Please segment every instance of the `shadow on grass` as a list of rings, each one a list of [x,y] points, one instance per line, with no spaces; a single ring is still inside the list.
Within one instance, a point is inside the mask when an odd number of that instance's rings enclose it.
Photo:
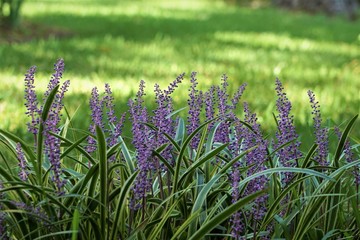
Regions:
[[[222,70],[230,66],[235,70],[241,65],[251,69],[243,79],[233,75],[229,77],[245,80],[251,80],[255,89],[252,100],[257,101],[260,96],[256,93],[269,91],[273,89],[273,79],[272,72],[260,76],[253,73],[257,70],[254,66],[258,67],[259,71],[272,67],[274,59],[280,61],[271,54],[266,54],[258,59],[250,59],[246,56],[242,58],[241,52],[245,51],[258,52],[281,52],[280,58],[286,54],[286,58],[281,60],[291,62],[292,56],[306,59],[299,63],[302,67],[299,71],[321,64],[331,68],[338,69],[353,58],[360,57],[360,52],[347,55],[330,51],[314,49],[308,52],[281,48],[281,44],[277,45],[257,45],[250,42],[240,42],[233,40],[221,40],[221,33],[229,33],[248,34],[255,38],[257,34],[267,33],[271,35],[287,37],[293,39],[306,39],[320,43],[325,42],[335,44],[352,44],[357,42],[359,21],[353,22],[322,16],[311,16],[270,9],[226,8],[226,10],[197,11],[171,10],[174,17],[158,17],[146,15],[138,15],[130,16],[123,14],[101,15],[77,15],[52,13],[33,16],[30,20],[52,26],[66,28],[76,33],[72,38],[42,40],[15,46],[0,46],[0,55],[6,57],[0,60],[0,69],[11,69],[24,73],[28,67],[34,64],[38,65],[42,73],[51,73],[52,60],[60,56],[64,58],[66,63],[66,74],[90,78],[94,75],[117,79],[142,79],[145,71],[153,79],[170,82],[169,75],[174,75],[164,72],[169,71],[172,62],[188,63],[194,60],[194,68],[206,64],[212,64]],[[303,79],[302,75],[295,76],[289,73],[282,75],[296,80],[291,83],[294,88],[301,89],[305,85],[309,88],[317,86],[335,85],[339,87],[339,75],[329,79],[326,74],[315,79]],[[344,93],[336,97],[347,106],[353,106],[350,111],[338,116],[338,119],[350,119],[359,104],[359,100],[355,96],[349,100]],[[89,95],[76,94],[65,97],[66,102],[76,106],[79,101],[88,101]],[[75,125],[84,128],[83,120],[89,121],[89,113],[82,109],[75,119]],[[240,53],[234,58],[224,57],[213,52],[232,51],[237,49]],[[266,99],[262,106],[254,111],[269,114],[267,108],[268,103]],[[117,105],[126,106],[127,97],[122,96]],[[166,63],[161,70],[157,66],[161,63]],[[185,70],[189,76],[189,69],[181,69],[177,74]],[[299,129],[308,129],[303,124]],[[180,99],[185,103],[185,95]],[[360,83],[354,83],[354,89]],[[217,33],[219,38],[213,38]],[[104,83],[109,79],[103,79]]]
[[[270,9],[227,8],[226,11],[217,11],[205,12],[177,10],[173,10],[173,17],[160,17],[144,15],[129,16],[120,14],[106,15],[95,14],[82,16],[78,15],[53,13],[34,16],[31,20],[35,22],[69,29],[75,33],[73,39],[62,40],[36,44],[36,48],[11,48],[7,49],[0,46],[0,52],[4,55],[12,55],[7,61],[0,64],[0,68],[8,68],[16,64],[23,64],[27,66],[39,62],[43,62],[43,56],[63,56],[70,64],[68,70],[85,75],[89,73],[88,69],[95,72],[103,71],[113,76],[121,72],[134,76],[139,75],[135,72],[140,70],[118,67],[115,73],[113,67],[95,64],[94,57],[107,56],[115,60],[117,54],[119,58],[126,59],[140,53],[135,49],[130,49],[127,43],[150,44],[155,41],[169,40],[164,44],[171,47],[181,60],[181,54],[186,58],[204,58],[208,61],[205,51],[208,44],[210,49],[220,49],[226,47],[248,48],[255,51],[265,48],[262,46],[252,46],[248,43],[243,43],[223,41],[217,41],[213,39],[215,33],[230,32],[245,33],[257,34],[268,33],[293,38],[308,39],[316,41],[323,41],[337,43],[356,43],[358,35],[358,22],[349,22],[339,19],[333,19],[322,16],[311,16]],[[336,64],[344,57],[340,54],[334,54],[327,52],[319,52],[315,49],[311,51],[315,55],[320,54],[320,59],[337,59]],[[141,57],[141,61],[155,63],[160,60],[148,54]],[[195,44],[202,45],[201,52],[195,53],[190,47]],[[33,56],[29,57],[34,51],[43,51]],[[179,13],[188,17],[178,18]]]

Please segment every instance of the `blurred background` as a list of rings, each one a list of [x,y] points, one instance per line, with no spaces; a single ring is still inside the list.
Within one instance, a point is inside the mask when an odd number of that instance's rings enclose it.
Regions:
[[[27,119],[24,113],[24,75],[29,67],[35,64],[38,68],[35,81],[40,100],[52,73],[53,65],[60,56],[65,60],[64,80],[71,79],[70,89],[65,98],[65,105],[73,119],[74,126],[86,129],[90,121],[88,103],[91,90],[95,85],[103,92],[105,82],[109,83],[113,89],[118,115],[127,109],[127,100],[134,97],[141,79],[147,81],[147,106],[154,104],[153,86],[157,82],[164,88],[182,72],[186,73],[186,82],[173,95],[177,109],[186,105],[188,81],[191,71],[198,71],[199,88],[205,90],[212,84],[218,84],[223,73],[228,74],[231,93],[242,83],[247,82],[248,87],[242,98],[256,112],[265,131],[270,134],[276,129],[272,114],[276,109],[275,78],[279,76],[293,105],[293,113],[302,139],[312,135],[312,123],[311,110],[307,94],[308,89],[313,90],[321,105],[321,112],[326,125],[341,124],[360,112],[360,16],[358,0],[268,0],[254,1],[246,0],[162,0],[148,1],[135,0],[127,1],[87,0],[0,0],[0,84],[0,128],[25,136]],[[359,138],[360,132],[354,132],[353,136]],[[243,114],[240,107],[237,114]]]

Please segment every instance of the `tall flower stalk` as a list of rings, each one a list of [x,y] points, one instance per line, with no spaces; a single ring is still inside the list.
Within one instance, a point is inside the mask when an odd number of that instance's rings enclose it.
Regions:
[[[196,130],[200,125],[200,115],[203,102],[203,96],[202,92],[197,89],[198,82],[196,77],[197,73],[192,71],[190,79],[191,85],[189,91],[189,95],[188,104],[189,108],[188,115],[188,121],[187,130],[188,134],[190,134]],[[192,140],[190,144],[191,149],[196,149],[198,146],[200,139],[200,135],[196,134]]]
[[[34,135],[34,139],[35,147],[37,144],[37,139],[38,129],[37,127],[40,121],[39,115],[40,111],[38,107],[38,102],[35,90],[34,80],[34,76],[36,71],[36,67],[32,66],[28,71],[26,75],[25,76],[25,93],[24,97],[26,101],[25,105],[27,110],[26,113],[31,119],[29,123],[27,123],[28,129],[28,131]]]
[[[315,159],[319,164],[321,166],[327,166],[328,164],[327,160],[328,150],[328,129],[326,128],[322,128],[321,125],[322,122],[320,108],[319,102],[315,100],[315,94],[310,90],[309,89],[308,94],[312,110],[313,119],[314,123],[314,130],[316,138],[316,143],[318,146],[316,153]]]
[[[62,103],[64,96],[67,91],[70,84],[70,80],[66,80],[63,84],[58,92],[57,92],[53,101],[44,125],[44,132],[45,138],[44,142],[45,146],[45,151],[47,155],[51,165],[51,169],[53,173],[52,179],[55,184],[57,189],[57,193],[60,195],[64,194],[63,188],[66,182],[66,180],[61,177],[62,172],[60,154],[61,156],[60,145],[60,139],[51,134],[52,133],[60,134],[60,130],[58,127],[61,117],[60,113],[63,107],[63,103]],[[48,85],[48,89],[45,94],[45,98],[47,98],[52,90],[59,84],[64,70],[64,63],[61,58],[55,65],[55,72],[52,77]]]
[[[230,144],[230,149],[234,153],[246,151],[251,148],[257,146],[257,147],[245,155],[243,162],[237,161],[232,168],[231,180],[232,184],[232,202],[234,203],[239,200],[241,196],[239,191],[240,175],[239,167],[247,167],[246,176],[250,176],[256,173],[267,169],[265,163],[267,160],[267,142],[261,134],[260,126],[257,122],[256,114],[250,111],[248,103],[244,101],[244,114],[245,112],[244,122],[248,124],[253,129],[250,129],[242,124],[238,119],[234,120],[236,125],[235,138],[237,145]],[[233,225],[232,236],[236,239],[241,239],[241,235],[247,229],[244,229],[245,226],[243,216],[246,216],[254,219],[254,231],[256,231],[256,222],[260,221],[265,216],[266,210],[266,203],[268,199],[267,195],[255,199],[252,205],[251,211],[245,213],[237,212],[233,215],[231,220]],[[265,176],[261,176],[254,179],[247,185],[242,194],[243,196],[247,196],[258,191],[264,190],[267,186],[268,178]]]
[[[36,95],[34,83],[34,76],[36,69],[35,65],[30,68],[25,76],[25,98],[26,102],[25,105],[27,110],[26,113],[31,119],[30,123],[28,123],[28,131],[34,135],[35,143],[35,147],[37,147],[37,135],[40,134],[44,135],[44,140],[45,152],[50,162],[52,173],[52,179],[56,186],[58,194],[62,194],[63,190],[62,189],[66,181],[61,178],[62,170],[61,171],[60,152],[60,139],[56,137],[52,133],[59,134],[60,130],[58,126],[61,116],[61,111],[63,107],[63,102],[64,95],[67,91],[70,84],[69,80],[65,81],[62,85],[60,89],[56,94],[54,98],[46,118],[45,122],[40,122],[40,117],[43,111],[43,105],[38,108],[38,101]],[[46,101],[50,94],[60,83],[64,69],[64,63],[63,59],[59,59],[54,65],[54,72],[48,84],[43,100]],[[24,155],[19,144],[17,147],[17,152],[20,164],[20,179],[27,180],[27,174]],[[38,132],[38,124],[43,124],[44,128],[43,132]]]
[[[145,94],[144,90],[145,88],[145,82],[141,81],[139,86],[139,90],[136,96],[135,101],[131,100],[129,102],[129,106],[130,120],[132,123],[133,144],[136,150],[137,167],[139,170],[139,174],[137,175],[136,182],[132,188],[133,192],[133,198],[130,204],[130,209],[139,209],[141,206],[139,202],[141,200],[144,207],[146,194],[150,191],[151,185],[151,169],[153,169],[153,164],[151,156],[152,154],[152,147],[148,137],[149,135],[149,129],[142,123],[148,122],[148,115],[146,107],[143,106],[143,98]]]
[[[276,133],[277,142],[276,142],[274,147],[277,148],[292,141],[293,142],[282,148],[277,151],[277,155],[279,159],[280,164],[285,167],[296,167],[296,160],[303,156],[299,148],[301,143],[297,140],[298,136],[295,129],[294,122],[294,116],[290,114],[292,107],[291,103],[288,99],[283,86],[279,79],[276,79],[276,88],[275,88],[278,98],[276,102],[276,105],[278,113],[276,117],[278,122],[278,130]],[[282,179],[282,184],[287,185],[293,177],[293,173],[286,172]]]

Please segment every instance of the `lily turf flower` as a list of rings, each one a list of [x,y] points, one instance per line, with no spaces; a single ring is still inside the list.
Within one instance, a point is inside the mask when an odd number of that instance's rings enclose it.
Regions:
[[[110,147],[114,146],[118,141],[118,137],[122,134],[122,129],[124,124],[126,113],[126,112],[121,115],[119,121],[115,114],[115,110],[114,108],[115,106],[113,102],[114,98],[109,84],[105,84],[105,95],[103,99],[103,104],[107,109],[107,114],[108,124],[110,129],[106,131],[110,132],[109,133],[109,137],[107,138],[107,142],[109,146]],[[104,126],[104,124],[101,125]]]
[[[53,177],[52,178],[56,186],[58,194],[60,195],[64,194],[63,190],[66,180],[62,179],[61,176],[62,173],[60,157],[60,142],[59,138],[55,137],[50,133],[60,133],[60,129],[56,126],[59,124],[61,115],[60,112],[62,109],[63,105],[62,101],[67,91],[71,81],[67,80],[63,84],[59,91],[56,95],[44,124],[44,134],[45,138],[44,142],[45,146],[45,151],[49,159],[53,173]],[[64,64],[61,58],[55,66],[55,72],[53,75],[53,77],[48,86],[48,92],[47,96],[57,86],[54,84],[59,84],[60,78],[62,77],[62,73],[64,69]]]
[[[90,124],[89,131],[93,134],[95,134],[95,130],[97,125],[103,129],[104,128],[103,123],[103,101],[100,100],[98,90],[95,86],[92,90],[91,94],[90,103],[91,115],[92,123]],[[86,147],[87,152],[91,153],[95,151],[96,151],[96,140],[92,137],[90,136],[87,138],[88,144]]]
[[[35,90],[34,80],[34,76],[36,71],[36,67],[32,66],[25,75],[25,93],[24,97],[26,101],[25,105],[27,110],[26,113],[31,119],[31,120],[28,124],[27,122],[28,130],[30,133],[34,134],[35,142],[35,146],[36,144],[36,137],[38,133],[38,129],[37,127],[40,121],[39,118],[39,114],[40,110],[38,107],[38,102]]]
[[[189,108],[188,115],[188,120],[187,131],[188,135],[195,131],[200,125],[200,115],[203,102],[203,96],[202,92],[197,89],[198,82],[196,77],[197,73],[192,71],[190,80],[191,84],[189,91],[189,95],[188,104]],[[196,149],[198,146],[200,139],[200,135],[199,133],[194,136],[190,144],[191,148],[192,149]]]
[[[276,133],[277,142],[274,147],[278,148],[284,144],[288,143],[293,140],[293,142],[277,151],[277,155],[279,159],[281,165],[285,167],[296,167],[296,159],[302,157],[302,153],[299,149],[301,143],[297,140],[298,136],[295,129],[294,122],[294,116],[290,114],[292,107],[291,103],[287,97],[282,84],[279,79],[276,79],[276,88],[275,88],[278,98],[276,102],[276,105],[278,113],[276,117],[278,122],[278,130]],[[285,185],[289,183],[292,178],[293,174],[288,172],[286,172],[281,182]]]
[[[228,77],[224,74],[223,74],[221,79],[222,83],[220,88],[218,85],[216,89],[218,101],[218,112],[219,120],[222,121],[218,128],[216,132],[215,138],[215,142],[218,142],[225,143],[229,142],[229,122],[227,121],[229,116],[228,113],[229,108],[228,101],[229,96],[227,92],[228,83],[227,81]]]
[[[235,119],[236,128],[235,135],[235,142],[238,144],[230,144],[230,148],[235,155],[239,153],[238,150],[245,151],[256,146],[258,146],[247,154],[242,162],[239,161],[234,164],[232,168],[231,178],[232,192],[232,202],[234,203],[240,199],[239,182],[240,184],[240,167],[247,167],[246,176],[250,176],[258,172],[266,170],[266,166],[265,163],[267,159],[267,142],[263,137],[261,133],[260,126],[257,122],[257,118],[255,113],[250,112],[248,103],[244,101],[244,111],[245,115],[244,122],[248,124],[253,129],[250,129],[242,124],[239,119]],[[268,197],[267,195],[255,199],[250,212],[240,213],[242,212],[237,212],[232,216],[231,221],[233,225],[232,232],[232,236],[236,239],[242,239],[240,237],[244,230],[243,216],[245,215],[252,218],[257,221],[261,220],[265,216],[266,210],[266,204]],[[268,179],[266,176],[261,176],[249,182],[244,191],[242,196],[246,196],[261,190],[265,189]]]
[[[314,123],[314,130],[316,138],[316,143],[318,146],[318,150],[317,148],[315,159],[319,164],[321,166],[327,166],[328,164],[327,160],[328,150],[328,129],[326,128],[322,128],[321,125],[322,120],[321,118],[320,107],[319,103],[315,98],[315,94],[310,90],[308,90],[308,95],[309,97],[312,110],[313,119]]]
[[[215,116],[215,111],[216,99],[214,94],[215,92],[215,86],[211,86],[209,90],[205,92],[204,97],[205,111],[206,119],[207,121],[213,119]],[[210,129],[214,126],[214,122],[211,122],[208,127],[208,129]]]
[[[175,128],[174,126],[175,122],[170,116],[173,111],[173,100],[171,95],[183,80],[186,73],[182,73],[171,83],[166,90],[161,90],[158,84],[155,84],[154,89],[155,95],[155,99],[157,106],[153,112],[154,114],[152,118],[152,122],[157,129],[157,131],[153,132],[154,136],[155,146],[158,147],[169,142],[169,141],[164,134],[165,133],[172,137],[175,137]],[[168,146],[162,153],[163,157],[168,160],[170,164],[174,164],[171,153],[171,146]]]
[[[143,98],[145,94],[144,90],[145,86],[145,82],[143,80],[140,82],[139,89],[135,101],[130,100],[128,104],[129,106],[130,120],[132,124],[133,144],[136,150],[136,156],[138,164],[137,168],[140,170],[138,175],[132,188],[133,193],[133,197],[130,202],[130,209],[137,209],[141,206],[139,202],[140,200],[144,201],[147,194],[150,191],[152,182],[151,170],[154,169],[152,155],[152,148],[153,150],[152,142],[149,136],[151,130],[142,123],[148,122],[148,118],[149,119],[146,107],[143,107]]]

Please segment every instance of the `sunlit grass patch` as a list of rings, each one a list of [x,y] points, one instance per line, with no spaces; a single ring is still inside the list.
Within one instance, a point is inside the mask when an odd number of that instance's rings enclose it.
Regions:
[[[306,92],[310,88],[318,92],[324,105],[323,114],[337,122],[347,119],[359,112],[360,66],[360,48],[358,22],[349,22],[340,18],[329,18],[319,15],[312,16],[268,8],[261,9],[241,8],[226,5],[221,1],[198,1],[194,4],[190,1],[105,1],[63,1],[60,5],[57,1],[25,2],[24,19],[43,24],[67,29],[73,32],[72,37],[60,39],[54,37],[44,40],[35,40],[26,43],[0,46],[0,79],[5,85],[0,86],[2,92],[0,127],[21,130],[24,120],[20,115],[24,111],[21,100],[23,75],[28,67],[35,63],[44,74],[39,76],[39,86],[48,79],[46,74],[50,74],[51,61],[61,57],[67,60],[66,77],[72,80],[70,91],[73,97],[69,109],[78,109],[73,104],[88,104],[84,97],[94,85],[100,87],[106,82],[111,83],[120,105],[126,107],[127,96],[136,90],[139,80],[144,79],[147,83],[147,88],[152,89],[155,82],[163,86],[180,73],[185,72],[189,75],[191,71],[199,71],[199,80],[204,88],[218,82],[222,73],[229,74],[230,93],[240,84],[246,81],[251,87],[244,96],[258,113],[262,113],[261,122],[265,128],[270,129],[274,107],[270,102],[274,99],[272,82],[279,76],[291,94],[297,122],[302,126],[306,126],[309,121],[306,111],[308,107],[303,99]],[[10,122],[4,118],[8,111],[13,112],[18,117]],[[186,95],[184,91],[175,98],[180,104],[185,102]],[[343,108],[342,115],[333,109]]]

